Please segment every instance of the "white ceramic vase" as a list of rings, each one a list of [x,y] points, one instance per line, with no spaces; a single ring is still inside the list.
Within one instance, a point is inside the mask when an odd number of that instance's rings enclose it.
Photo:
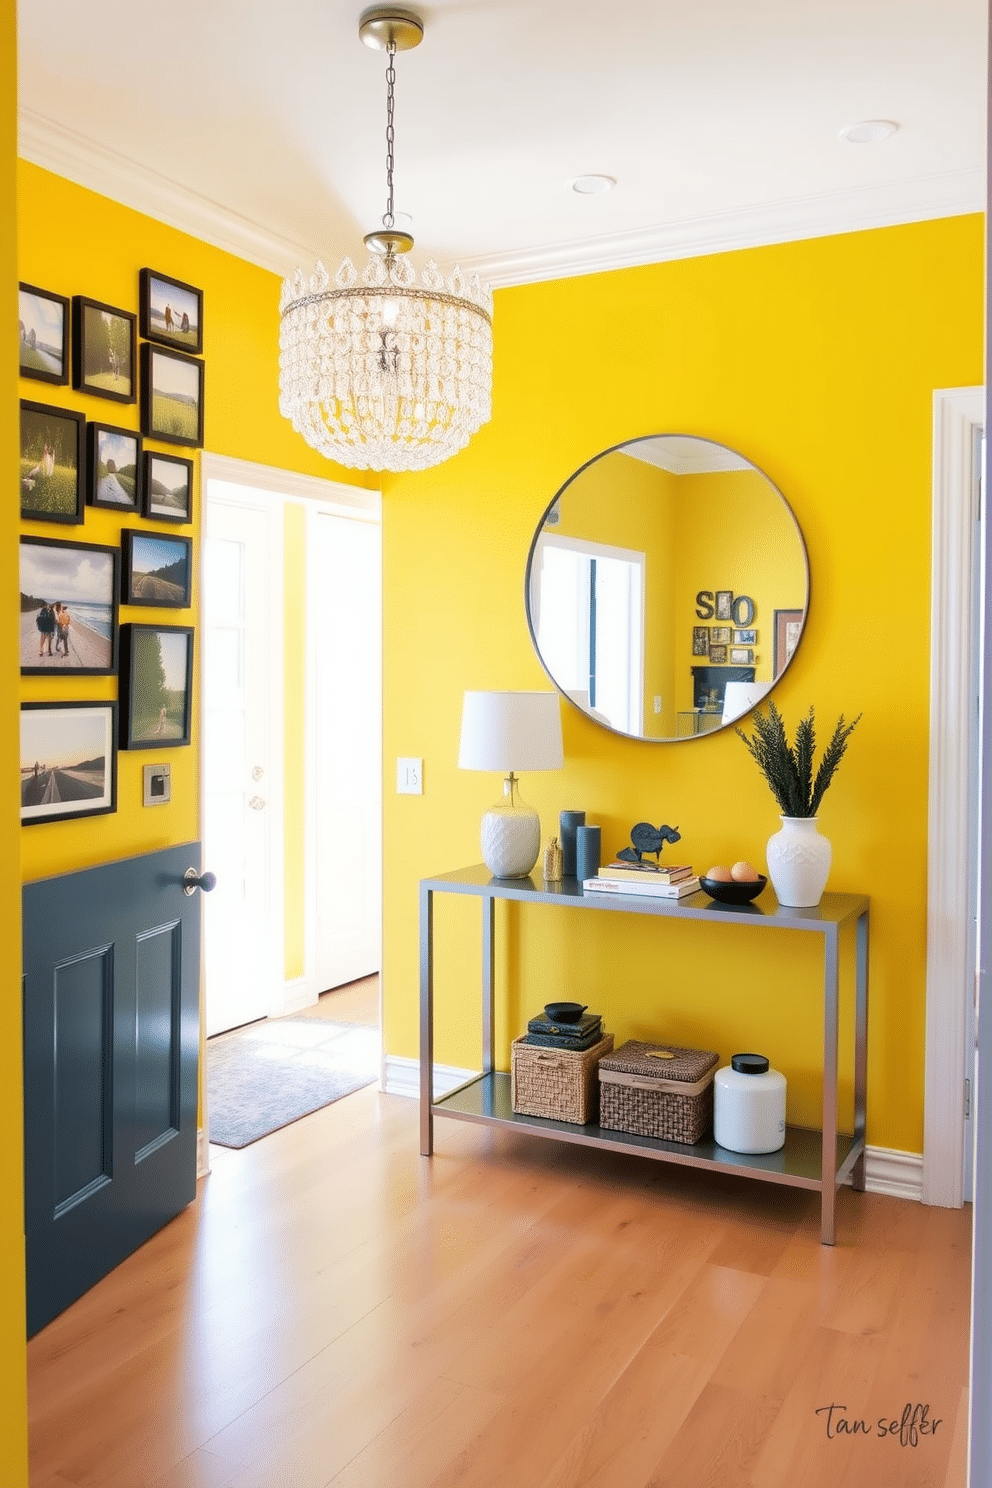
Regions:
[[[817,831],[817,818],[797,818],[781,816],[782,828],[769,839],[766,851],[768,873],[778,901],[783,906],[797,908],[814,907],[819,904],[830,870],[832,855],[831,842]]]

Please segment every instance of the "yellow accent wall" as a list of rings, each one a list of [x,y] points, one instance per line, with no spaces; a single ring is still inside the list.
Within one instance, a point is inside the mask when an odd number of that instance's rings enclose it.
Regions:
[[[479,859],[478,820],[499,793],[499,779],[456,769],[462,691],[467,688],[541,688],[549,685],[530,644],[524,609],[524,567],[534,528],[554,492],[587,459],[621,440],[662,431],[695,434],[730,445],[768,474],[790,502],[808,544],[812,578],[809,619],[796,659],[774,695],[791,726],[814,703],[825,736],[839,714],[865,713],[820,816],[835,851],[830,887],[872,895],[872,981],[868,1137],[873,1144],[917,1152],[922,1148],[932,390],[982,381],[982,218],[976,214],[507,289],[496,294],[494,416],[457,458],[434,470],[384,482],[385,756],[424,756],[426,792],[421,798],[385,794],[385,997],[387,1049],[398,1056],[417,1053],[417,880]],[[790,1120],[818,1125],[821,1010],[817,946],[755,930],[503,905],[498,920],[500,1045],[505,1068],[508,1040],[550,996],[572,996],[603,1012],[617,1038],[657,1036],[729,1053],[755,1045],[788,1075]],[[771,793],[732,730],[667,746],[618,739],[563,705],[566,767],[521,781],[549,837],[561,808],[580,808],[603,826],[604,851],[615,852],[638,819],[680,825],[679,858],[701,867],[745,857],[759,864],[779,818]],[[438,1061],[478,1068],[479,905],[444,901],[437,910]],[[850,1106],[850,1066],[843,1070],[844,1105]]]
[[[20,280],[69,296],[77,294],[137,312],[139,268],[149,266],[204,290],[205,448],[214,453],[372,488],[375,478],[341,470],[308,448],[278,411],[278,277],[266,271],[22,160],[18,167]],[[193,747],[170,750],[172,798],[168,805],[151,809],[141,807],[141,773],[148,751],[120,751],[118,762],[118,811],[111,815],[27,827],[22,830],[24,879],[29,880],[198,838],[199,831],[198,677],[194,697]],[[88,506],[82,527],[25,521],[20,530],[41,536],[117,545],[122,525],[200,535],[200,492],[197,484],[192,527],[175,527]],[[303,955],[297,880],[302,870],[302,801],[292,791],[291,761],[303,746],[296,742],[287,756],[287,911],[287,966],[298,967]],[[140,408],[32,380],[20,379],[20,397],[81,410],[86,417],[137,430]],[[117,678],[67,676],[55,681],[46,677],[22,678],[23,700],[116,698]],[[199,585],[195,580],[191,611],[121,608],[121,622],[199,623]],[[288,733],[302,734],[302,687],[297,648],[287,645]],[[289,518],[287,561],[300,556],[303,538]],[[183,455],[192,452],[149,440],[145,446]],[[51,232],[52,221],[67,225],[64,232]]]
[[[4,949],[0,970],[0,1186],[4,1201],[0,1207],[0,1449],[4,1481],[14,1488],[27,1488],[27,1468],[23,1200],[23,1131],[20,961],[21,919],[18,776],[19,770],[18,655],[11,638],[16,636],[19,618],[15,524],[8,525],[8,539],[0,548],[0,632],[5,639],[0,649],[0,695],[9,700],[0,715],[0,840],[5,846],[0,858],[0,932]],[[18,463],[17,345],[16,176],[15,168],[17,112],[15,0],[0,0],[0,281],[4,286],[0,304],[0,439],[7,492],[14,489]]]

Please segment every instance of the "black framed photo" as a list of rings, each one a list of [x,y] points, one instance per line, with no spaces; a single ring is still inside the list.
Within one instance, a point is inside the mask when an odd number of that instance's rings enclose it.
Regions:
[[[24,536],[20,539],[20,627],[19,648],[22,673],[46,675],[52,672],[95,675],[112,674],[117,670],[119,555],[117,547]]]
[[[776,679],[789,663],[800,638],[805,620],[805,611],[801,609],[775,609],[774,616],[773,675]]]
[[[83,522],[85,483],[84,415],[73,410],[22,400],[20,404],[20,440],[19,455],[20,513],[22,518],[72,524]]]
[[[155,748],[189,745],[191,734],[193,655],[193,627],[128,624],[121,627],[121,690],[120,745],[124,749]]]
[[[142,442],[140,435],[134,431],[91,420],[88,426],[88,468],[87,499],[90,505],[123,511],[138,512],[142,472],[141,453]]]
[[[77,702],[21,704],[20,739],[21,821],[23,825],[111,813],[116,810],[117,776],[116,764],[117,702]]]
[[[70,374],[69,351],[70,304],[68,298],[21,282],[19,286],[19,372],[21,376],[59,385],[68,384]]]
[[[733,591],[719,591],[715,591],[715,616],[717,620],[732,621]]]
[[[692,630],[692,655],[697,656],[708,656],[709,648],[709,626],[695,626]]]
[[[753,645],[757,644],[757,630],[753,628],[735,628],[733,639],[735,644],[748,645]]]
[[[192,520],[193,460],[146,450],[144,454],[143,515],[156,520],[188,523]]]
[[[203,310],[203,292],[193,286],[149,268],[142,268],[139,275],[140,297],[140,333],[144,338],[194,354],[202,354],[203,344],[202,318]]]
[[[203,392],[204,388],[204,362],[145,341],[141,346],[142,362],[142,431],[146,437],[169,443],[202,447],[204,430]]]
[[[126,604],[178,608],[188,608],[191,601],[192,560],[192,538],[151,533],[141,529],[123,528],[122,533],[123,576],[122,602]]]
[[[133,313],[79,296],[73,296],[73,387],[84,392],[126,403],[134,403],[137,397],[136,334],[137,318]]]

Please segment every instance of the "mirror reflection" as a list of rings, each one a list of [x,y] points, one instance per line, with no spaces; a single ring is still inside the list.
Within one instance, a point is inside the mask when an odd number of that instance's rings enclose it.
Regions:
[[[808,600],[808,564],[804,542],[792,512],[777,488],[757,467],[724,445],[686,435],[660,435],[629,441],[594,458],[568,480],[546,510],[531,545],[526,582],[528,620],[537,653],[554,684],[592,719],[621,734],[653,741],[685,740],[719,729],[739,719],[767,694],[790,662],[802,632]]]

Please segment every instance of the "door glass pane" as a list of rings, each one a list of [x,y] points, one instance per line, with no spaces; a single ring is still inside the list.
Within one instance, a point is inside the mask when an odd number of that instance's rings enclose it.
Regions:
[[[210,626],[236,623],[243,618],[243,587],[244,545],[236,541],[211,537],[204,543],[204,578],[202,598],[205,622]]]

